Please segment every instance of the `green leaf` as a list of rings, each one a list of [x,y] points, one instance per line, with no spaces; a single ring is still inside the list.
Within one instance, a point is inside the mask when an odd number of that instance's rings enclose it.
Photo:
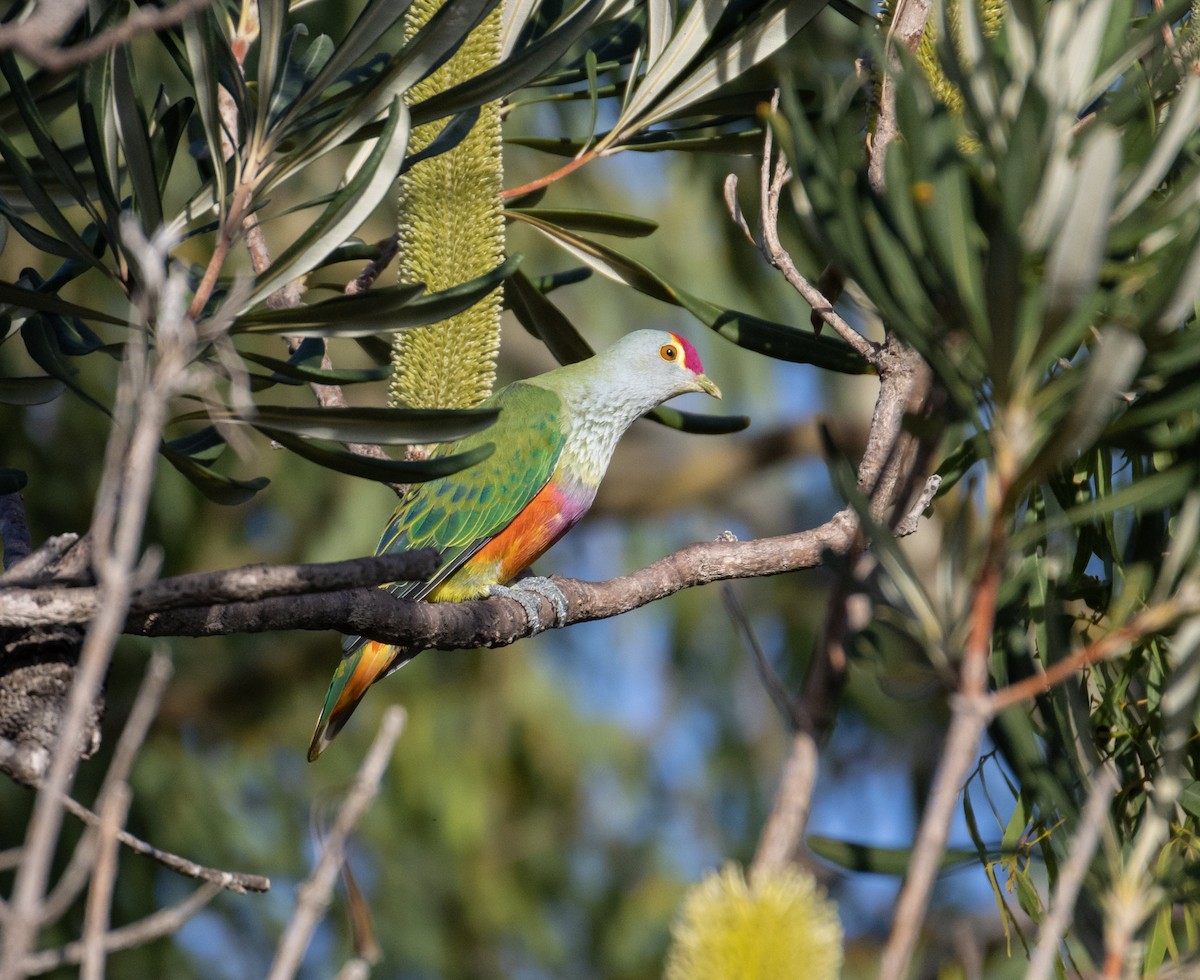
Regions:
[[[397,96],[393,101],[384,130],[371,154],[325,209],[293,244],[286,249],[256,281],[251,293],[240,309],[249,309],[283,286],[306,274],[362,224],[391,189],[406,151],[409,132],[408,110]]]
[[[7,467],[0,467],[0,496],[20,492],[28,484],[28,477],[26,473],[19,469]]]
[[[808,330],[777,323],[713,304],[671,285],[643,265],[605,246],[577,235],[525,213],[509,212],[536,228],[578,258],[607,277],[667,303],[684,308],[704,324],[740,346],[778,359],[811,364],[829,370],[850,374],[870,373],[871,367],[847,344],[838,338],[817,335]]]
[[[903,875],[907,872],[912,855],[912,848],[889,848],[809,834],[804,840],[810,850],[819,857],[847,870],[890,875]],[[962,864],[977,861],[978,855],[974,850],[960,849],[948,849],[943,852],[938,865],[941,870],[948,870]]]
[[[163,224],[162,204],[159,195],[160,180],[155,171],[146,116],[136,93],[137,89],[127,49],[119,45],[113,52],[112,93],[126,166],[132,188],[134,201],[146,232],[150,234]]]
[[[15,405],[35,405],[47,403],[59,397],[66,388],[61,380],[47,376],[35,377],[0,377],[0,403]]]
[[[385,483],[410,483],[423,482],[449,475],[476,464],[489,457],[494,452],[495,444],[487,443],[463,453],[419,461],[393,460],[387,461],[360,455],[327,445],[310,442],[286,432],[263,426],[255,426],[267,436],[291,451],[319,465],[353,476]]]
[[[239,350],[238,353],[241,358],[274,371],[273,380],[294,383],[310,383],[330,385],[343,385],[384,380],[391,375],[391,366],[362,369],[322,369],[318,367],[311,367],[299,362],[286,361],[255,353]]]
[[[670,90],[668,94],[637,122],[637,128],[643,129],[685,111],[778,50],[827,5],[828,0],[783,0],[770,12],[765,12]],[[617,129],[627,134],[630,126],[618,123]]]
[[[437,94],[413,106],[413,125],[420,125],[507,96],[533,81],[549,66],[556,62],[588,29],[604,6],[604,0],[588,0],[551,32],[497,65],[466,81]]]
[[[717,435],[733,433],[746,429],[751,423],[749,416],[720,416],[688,412],[664,406],[659,406],[649,412],[646,417],[667,427],[692,434]]]
[[[160,452],[169,463],[195,486],[206,497],[216,503],[231,506],[246,502],[271,482],[263,476],[247,480],[238,480],[219,473],[191,457],[175,450],[165,443],[160,448]]]
[[[520,323],[529,333],[543,342],[560,364],[569,364],[588,358],[594,354],[593,349],[559,309],[539,291],[522,271],[517,270],[506,280],[505,299]]]
[[[102,271],[106,271],[103,265],[44,189],[41,178],[32,169],[27,159],[10,139],[4,128],[0,126],[0,154],[8,165],[17,181],[21,191],[31,207],[48,226],[55,237],[65,248],[69,255]]]
[[[183,21],[184,38],[197,104],[198,113],[202,123],[215,182],[215,198],[223,221],[227,203],[227,181],[222,140],[224,130],[219,103],[219,65],[221,60],[218,46],[224,43],[224,36],[217,24],[212,8],[205,8]],[[236,133],[229,135],[235,146],[238,142]]]
[[[606,234],[628,238],[646,237],[658,229],[658,222],[630,214],[581,209],[545,209],[511,208],[504,211],[504,215],[516,215],[529,216],[557,226],[575,231]]]
[[[25,288],[6,282],[0,281],[0,303],[6,303],[20,310],[27,309],[47,313],[78,317],[82,319],[102,322],[118,326],[128,326],[127,322],[106,313],[74,304],[62,299],[55,295]]]
[[[292,327],[349,324],[362,322],[371,324],[373,333],[383,329],[397,311],[424,293],[423,284],[401,284],[373,289],[365,293],[349,296],[338,296],[315,303],[279,309],[264,309],[242,315],[235,320],[233,333],[273,327]]]
[[[345,442],[396,445],[453,441],[491,426],[499,415],[494,409],[430,410],[369,407],[315,408],[258,405],[254,414],[198,412],[182,416],[174,421],[208,418],[218,421],[248,424],[265,431],[289,433],[310,438]]]
[[[386,290],[375,290],[353,297],[340,297],[309,306],[276,311],[266,311],[239,318],[234,333],[281,333],[303,337],[314,336],[357,338],[438,322],[469,308],[489,293],[512,272],[520,261],[520,256],[512,256],[504,263],[482,276],[448,289],[424,295],[404,303],[399,303],[386,315],[380,314],[379,322],[372,322],[375,308],[369,302],[372,296]],[[345,303],[360,299],[366,302],[349,307],[360,316],[355,322],[345,322],[327,304]],[[305,310],[318,310],[317,316],[306,318]],[[403,283],[397,290],[406,290],[414,288]]]

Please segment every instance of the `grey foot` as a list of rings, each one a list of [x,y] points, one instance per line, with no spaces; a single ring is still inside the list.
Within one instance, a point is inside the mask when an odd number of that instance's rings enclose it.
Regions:
[[[565,622],[568,616],[568,607],[566,598],[561,589],[548,578],[535,576],[520,580],[516,586],[492,586],[489,591],[489,595],[511,598],[518,602],[522,607],[532,628],[530,636],[558,624]],[[542,625],[537,596],[546,598],[554,608],[556,616],[553,622]]]

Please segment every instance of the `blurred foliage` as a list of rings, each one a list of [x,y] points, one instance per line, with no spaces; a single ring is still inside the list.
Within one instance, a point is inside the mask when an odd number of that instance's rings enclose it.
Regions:
[[[533,340],[506,326],[500,373],[574,359],[638,319],[681,310],[744,350],[703,348],[713,377],[741,376],[736,410],[789,417],[814,406],[796,390],[823,370],[859,394],[867,366],[840,338],[812,333],[807,315],[720,217],[720,179],[730,168],[753,180],[761,138],[768,93],[782,80],[783,108],[773,124],[795,170],[784,238],[813,278],[830,262],[848,281],[841,307],[876,337],[886,328],[917,348],[933,368],[942,410],[924,436],[942,447],[940,518],[903,548],[878,534],[880,605],[856,646],[847,700],[889,746],[904,744],[910,783],[881,797],[893,844],[924,795],[984,563],[1003,562],[990,668],[996,687],[1031,675],[1195,588],[1200,248],[1200,97],[1191,14],[1179,3],[1155,12],[1122,0],[1011,3],[999,31],[981,30],[972,4],[934,5],[936,62],[962,101],[947,109],[914,59],[901,58],[897,111],[904,138],[889,149],[885,189],[870,188],[862,144],[874,106],[853,65],[863,49],[884,65],[877,25],[851,3],[785,2],[508,3],[503,10],[503,62],[469,82],[417,102],[405,97],[493,6],[463,0],[404,40],[401,1],[260,3],[257,34],[231,1],[60,76],[0,52],[0,269],[0,480],[23,481],[35,538],[87,526],[124,336],[138,328],[122,214],[172,234],[214,332],[195,364],[198,392],[169,427],[145,540],[162,544],[167,573],[263,560],[327,560],[368,551],[393,499],[333,442],[449,439],[488,418],[384,410],[378,334],[442,320],[505,282],[505,305]],[[409,726],[350,858],[384,954],[379,976],[658,977],[685,883],[726,859],[748,859],[778,774],[787,738],[722,612],[708,594],[684,594],[661,606],[492,653],[425,653],[389,685],[409,706]],[[1005,938],[1041,918],[1098,764],[1120,775],[1111,846],[1094,860],[1069,947],[1082,963],[1102,950],[1106,895],[1145,899],[1144,970],[1194,954],[1198,769],[1193,644],[1172,619],[1121,655],[996,718],[992,753],[965,798],[967,827],[1004,915],[991,914],[989,977],[1004,975]],[[177,642],[173,690],[136,771],[132,831],[204,863],[272,874],[270,897],[223,896],[176,939],[113,957],[114,974],[241,977],[263,972],[323,817],[343,790],[383,707],[382,687],[317,767],[303,765],[303,747],[337,645],[327,636],[288,635]],[[425,156],[453,147],[483,103],[503,98],[508,186],[529,189],[505,204],[517,255],[484,277],[432,293],[412,282],[341,295],[393,228],[385,213],[415,125],[447,121]],[[605,578],[739,516],[760,534],[814,525],[838,506],[827,480],[799,466],[730,486],[719,517],[626,518],[582,527],[552,555],[554,570]],[[822,578],[811,574],[740,587],[786,682],[798,684],[821,610]],[[115,922],[125,922],[176,899],[179,883],[138,857],[124,856]],[[904,848],[845,848],[857,835],[823,831],[825,856],[856,868],[830,885],[845,914],[862,871],[903,866]],[[109,737],[120,726],[148,644],[129,640],[109,677]],[[349,954],[349,930],[334,914],[309,955],[310,976],[331,976]],[[856,776],[863,749],[851,714],[830,746],[826,770]],[[0,844],[21,840],[30,796],[0,785]],[[315,413],[307,385],[316,380],[346,384],[355,408]],[[744,420],[669,413],[659,420],[688,431],[735,431]],[[244,255],[247,219],[261,227],[275,257],[253,271]],[[73,40],[100,31],[133,8],[116,0],[77,28]],[[867,819],[865,778],[836,822],[856,831]],[[304,303],[268,309],[267,297],[307,276]],[[244,422],[278,438],[286,452],[238,436]],[[938,922],[928,939],[930,971],[950,941]],[[850,945],[844,975],[864,975],[861,950]],[[95,762],[80,773],[84,799],[99,781]]]

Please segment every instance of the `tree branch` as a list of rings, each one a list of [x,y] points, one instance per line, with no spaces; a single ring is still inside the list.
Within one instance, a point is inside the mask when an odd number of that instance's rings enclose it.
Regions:
[[[104,936],[104,951],[110,952],[137,947],[176,932],[198,911],[221,891],[215,884],[206,883],[201,885],[186,899],[176,905],[156,912],[130,925],[111,930]],[[84,950],[84,944],[76,940],[61,948],[42,951],[28,955],[22,963],[23,975],[36,975],[45,973],[63,966],[80,963]]]
[[[347,840],[376,794],[393,749],[404,727],[405,713],[398,705],[387,709],[377,735],[361,765],[351,788],[341,806],[316,866],[298,891],[297,906],[281,938],[274,961],[268,973],[268,980],[286,980],[297,975],[314,930],[329,907],[340,868],[344,860]]]
[[[270,565],[254,564],[212,572],[187,574],[154,582],[134,592],[130,605],[132,614],[143,614],[179,608],[219,605],[282,596],[297,596],[330,592],[397,581],[424,580],[436,570],[437,555],[429,550],[409,553],[385,555],[316,564]],[[27,627],[60,623],[84,623],[95,615],[102,597],[97,587],[0,588],[5,603],[0,614],[0,626]]]
[[[51,72],[60,72],[93,59],[130,40],[139,33],[164,30],[182,22],[186,17],[208,5],[212,0],[181,0],[169,7],[140,6],[124,20],[110,28],[75,45],[60,47],[59,43],[86,8],[86,0],[56,0],[37,4],[33,14],[24,21],[0,26],[0,50],[13,49]]]

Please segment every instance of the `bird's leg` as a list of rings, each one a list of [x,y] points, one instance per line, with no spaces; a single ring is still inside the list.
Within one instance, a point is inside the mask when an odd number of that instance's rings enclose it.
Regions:
[[[511,598],[518,602],[524,610],[532,628],[530,636],[566,621],[568,617],[568,604],[565,596],[559,587],[548,577],[531,576],[520,580],[513,586],[494,585],[489,590],[489,595]],[[538,603],[535,596],[545,597],[554,608],[556,616],[552,623],[543,625],[540,617]]]

